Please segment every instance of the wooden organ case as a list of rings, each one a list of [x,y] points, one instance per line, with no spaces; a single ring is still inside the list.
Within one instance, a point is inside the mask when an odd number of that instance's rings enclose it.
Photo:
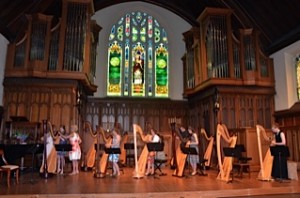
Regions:
[[[273,63],[271,59],[264,55],[259,42],[259,33],[254,29],[245,29],[245,24],[240,24],[233,20],[232,10],[217,8],[206,8],[198,18],[199,27],[194,27],[183,34],[186,45],[186,52],[182,58],[184,70],[184,95],[188,100],[190,108],[189,111],[191,124],[198,128],[202,127],[209,133],[215,134],[217,123],[224,123],[230,128],[255,127],[256,123],[270,128],[273,120],[272,116],[274,112],[274,95],[275,93]]]
[[[25,31],[20,33],[21,37],[12,42],[8,45],[7,58],[4,83],[4,96],[5,120],[9,120],[10,116],[26,116],[30,122],[40,122],[45,119],[49,119],[57,127],[62,124],[66,126],[68,131],[70,125],[79,123],[85,107],[86,97],[96,92],[97,86],[95,86],[93,81],[95,76],[96,60],[96,49],[98,42],[98,35],[101,28],[90,18],[94,13],[93,0],[62,0],[62,13],[61,18],[45,15],[39,13],[27,16],[27,27]]]

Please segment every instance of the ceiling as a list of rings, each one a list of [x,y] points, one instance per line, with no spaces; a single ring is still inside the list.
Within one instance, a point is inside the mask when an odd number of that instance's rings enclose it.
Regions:
[[[166,8],[171,11],[180,16],[192,25],[198,26],[198,24],[196,20],[205,7],[216,7],[231,8],[234,12],[233,28],[254,28],[260,31],[260,38],[264,50],[266,54],[271,54],[299,40],[300,38],[300,0],[290,0],[286,1],[278,0],[184,0],[140,0],[140,1],[149,3]],[[0,0],[0,6],[1,10],[0,15],[0,33],[6,37],[9,41],[13,41],[22,34],[22,30],[26,28],[26,14],[41,13],[60,17],[61,13],[61,0]],[[129,2],[129,0],[93,0],[95,9],[97,11],[112,5],[125,2]]]

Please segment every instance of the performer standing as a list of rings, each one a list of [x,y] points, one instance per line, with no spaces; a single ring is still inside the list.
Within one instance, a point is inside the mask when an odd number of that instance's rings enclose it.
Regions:
[[[76,125],[72,125],[70,129],[70,134],[67,136],[65,136],[61,134],[62,137],[66,139],[69,139],[69,141],[72,146],[72,151],[69,152],[69,158],[71,162],[72,160],[72,172],[68,175],[72,175],[80,173],[79,172],[79,161],[81,157],[81,150],[80,145],[82,141],[78,133],[78,126]]]
[[[108,148],[120,148],[121,137],[119,133],[119,129],[115,127],[113,131],[112,132],[112,139],[111,143],[107,143],[105,146]],[[111,176],[118,176],[120,175],[120,171],[118,163],[119,161],[119,154],[111,154],[110,153],[108,161],[112,163],[113,171],[113,175]]]
[[[63,174],[64,170],[65,162],[65,158],[66,152],[64,151],[57,151],[57,174]],[[61,125],[59,129],[59,140],[59,144],[67,144],[67,139],[63,138],[60,134],[65,135],[66,135],[66,130],[64,125]]]
[[[187,146],[192,147],[190,148],[195,148],[197,150],[197,154],[199,152],[198,145],[199,143],[197,134],[195,132],[192,127],[188,127],[188,131],[190,135],[191,136],[189,141],[187,142]],[[199,156],[198,154],[196,155],[190,155],[188,158],[190,164],[192,168],[192,172],[191,175],[196,175],[197,171],[197,164],[199,161]]]
[[[288,179],[287,160],[286,156],[281,156],[279,159],[279,156],[274,156],[273,161],[272,171],[271,176],[275,179]],[[274,134],[274,138],[275,137],[271,144],[271,146],[281,146],[281,147],[286,145],[286,140],[284,132],[280,130],[279,125],[278,123],[274,123],[272,127],[272,130]]]
[[[152,151],[148,153],[147,164],[147,170],[145,174],[147,176],[151,174],[152,175],[154,175],[154,160],[156,153],[155,151]],[[150,129],[151,137],[152,137],[151,140],[152,143],[158,143],[160,141],[160,137],[157,135],[156,131],[152,128]]]

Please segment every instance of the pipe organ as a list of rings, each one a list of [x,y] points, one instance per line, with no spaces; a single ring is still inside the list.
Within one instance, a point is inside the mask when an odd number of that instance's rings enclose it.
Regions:
[[[88,95],[93,95],[97,88],[94,81],[96,66],[96,50],[98,42],[98,35],[101,29],[91,17],[94,13],[93,0],[63,0],[61,17],[45,15],[46,14],[38,13],[31,15],[26,15],[26,30],[20,29],[19,37],[8,45],[7,58],[4,83],[4,107],[7,108],[5,118],[7,121],[12,116],[25,116],[31,121],[36,122],[40,122],[44,119],[49,119],[56,127],[63,123],[68,128],[71,124],[78,123],[84,111],[84,102]]]
[[[274,99],[275,89],[273,65],[272,59],[266,56],[260,46],[259,32],[252,28],[244,28],[243,24],[237,20],[233,14],[233,10],[220,8],[205,8],[198,18],[199,26],[195,26],[183,34],[184,40],[186,44],[186,52],[182,58],[184,71],[184,95],[188,100],[191,107],[197,107],[188,109],[194,116],[195,127],[203,127],[210,133],[215,133],[216,129],[216,123],[225,123],[229,128],[248,127],[254,127],[256,123],[270,128],[273,118],[271,117],[274,110]]]

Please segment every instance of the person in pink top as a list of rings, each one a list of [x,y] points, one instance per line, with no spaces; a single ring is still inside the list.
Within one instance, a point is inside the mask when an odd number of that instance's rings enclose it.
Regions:
[[[78,126],[76,125],[72,125],[70,129],[70,134],[67,136],[63,136],[62,134],[62,137],[69,139],[69,141],[72,146],[72,151],[69,152],[69,158],[72,163],[72,171],[70,174],[70,175],[74,175],[79,173],[79,161],[81,158],[81,150],[80,145],[82,141],[78,133]]]

